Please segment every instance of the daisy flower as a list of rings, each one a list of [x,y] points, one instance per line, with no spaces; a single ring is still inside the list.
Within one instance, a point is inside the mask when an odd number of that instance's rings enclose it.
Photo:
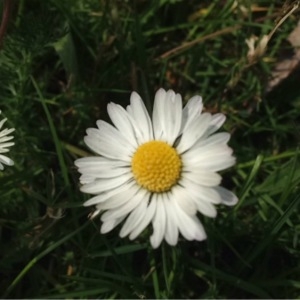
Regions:
[[[1,121],[0,122],[0,170],[2,170],[4,169],[4,165],[12,166],[14,164],[13,160],[6,156],[1,154],[2,153],[10,152],[8,151],[10,150],[6,148],[10,147],[14,145],[14,142],[7,142],[13,139],[14,137],[8,135],[11,133],[15,130],[14,128],[10,129],[5,129],[1,130],[3,126],[7,119],[6,118]],[[1,115],[1,111],[0,109],[0,113]]]
[[[237,197],[231,192],[220,186],[221,177],[217,172],[225,169],[235,164],[235,159],[232,155],[232,149],[226,146],[231,134],[225,132],[215,133],[225,121],[225,116],[220,113],[214,115],[202,112],[203,106],[201,96],[193,96],[183,109],[181,95],[171,90],[167,91],[159,89],[155,96],[153,112],[151,119],[141,98],[136,92],[131,93],[130,104],[126,109],[114,103],[108,104],[107,110],[113,126],[101,120],[97,121],[97,128],[89,128],[84,139],[86,144],[97,156],[80,158],[74,162],[81,174],[80,180],[82,192],[94,195],[91,199],[85,202],[84,206],[95,206],[94,217],[101,212],[101,233],[107,233],[123,222],[120,232],[120,237],[128,236],[132,240],[139,236],[148,225],[152,222],[153,232],[149,240],[153,248],[157,248],[164,238],[169,245],[176,245],[180,234],[186,239],[200,241],[206,239],[206,233],[197,216],[198,212],[208,217],[216,217],[217,212],[214,204],[233,205],[237,203]]]

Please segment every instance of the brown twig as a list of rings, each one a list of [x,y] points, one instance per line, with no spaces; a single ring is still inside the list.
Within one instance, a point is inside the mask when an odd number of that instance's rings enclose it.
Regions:
[[[0,28],[0,48],[1,48],[3,43],[4,37],[6,33],[7,28],[11,13],[12,8],[13,0],[3,0],[3,7],[2,18]]]
[[[236,26],[228,27],[215,32],[199,38],[189,42],[183,43],[183,44],[164,53],[157,58],[159,59],[163,59],[168,57],[177,53],[193,46],[196,44],[197,44],[206,40],[214,38],[218,36],[219,36],[233,32],[241,27],[242,26],[238,25]]]

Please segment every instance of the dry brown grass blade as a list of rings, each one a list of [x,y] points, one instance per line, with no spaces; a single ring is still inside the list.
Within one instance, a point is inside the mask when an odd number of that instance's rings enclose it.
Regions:
[[[197,44],[206,40],[212,39],[219,36],[226,34],[231,33],[242,27],[239,25],[235,25],[237,26],[228,27],[215,32],[211,34],[206,35],[192,41],[184,43],[183,44],[168,51],[159,56],[158,59],[164,59],[176,54],[180,53],[180,52],[185,50]]]
[[[10,17],[12,9],[13,4],[13,0],[4,0],[3,4],[3,8],[2,17],[0,28],[0,49],[2,46],[4,37],[6,33],[8,24]]]

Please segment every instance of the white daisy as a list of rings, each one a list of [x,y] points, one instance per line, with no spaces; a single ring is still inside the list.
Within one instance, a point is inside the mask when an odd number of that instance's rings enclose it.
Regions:
[[[202,241],[207,237],[202,225],[197,216],[197,212],[209,217],[216,217],[217,213],[214,204],[233,205],[237,203],[237,197],[231,192],[220,186],[221,177],[217,172],[225,169],[235,164],[235,159],[232,155],[232,149],[226,145],[230,137],[229,133],[214,133],[221,127],[225,120],[225,116],[220,113],[213,115],[209,113],[202,113],[203,104],[201,96],[195,96],[190,99],[184,108],[182,108],[182,97],[171,90],[167,91],[160,89],[155,96],[152,121],[141,98],[136,92],[131,93],[130,104],[126,110],[119,105],[112,103],[108,104],[108,113],[114,126],[100,120],[96,121],[98,128],[89,128],[84,140],[88,147],[99,156],[80,158],[74,162],[80,172],[81,192],[96,195],[84,203],[85,206],[95,205],[96,210],[93,216],[103,212],[101,216],[102,224],[101,233],[106,233],[110,231],[120,223],[125,221],[120,232],[121,237],[129,236],[132,241],[152,222],[153,232],[150,239],[153,248],[157,248],[164,238],[170,245],[177,245],[179,233],[188,240]]]
[[[2,170],[4,169],[4,165],[12,166],[14,163],[10,158],[6,156],[1,154],[2,153],[10,152],[8,151],[10,150],[6,148],[10,147],[14,145],[14,142],[7,142],[14,138],[13,136],[9,136],[9,134],[13,132],[15,130],[14,128],[10,129],[6,129],[8,128],[1,130],[0,133],[0,170]],[[0,130],[3,126],[7,119],[6,118],[1,121],[0,122]],[[0,109],[0,113],[1,115],[1,111]]]

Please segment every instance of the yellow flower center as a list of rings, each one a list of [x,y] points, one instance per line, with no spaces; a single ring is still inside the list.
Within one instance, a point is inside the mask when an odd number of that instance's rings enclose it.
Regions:
[[[177,153],[175,149],[164,142],[160,141],[150,141],[139,146],[132,159],[132,170],[134,177],[138,184],[150,191],[158,193],[170,190],[172,186],[176,184],[180,177],[182,162],[180,157]]]

